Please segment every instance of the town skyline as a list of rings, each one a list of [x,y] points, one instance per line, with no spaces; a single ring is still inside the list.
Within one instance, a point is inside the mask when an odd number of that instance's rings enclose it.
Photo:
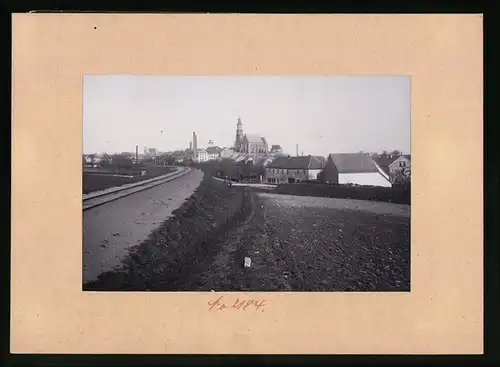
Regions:
[[[220,148],[233,146],[235,140],[237,119],[241,118],[244,133],[263,135],[269,145],[280,145],[285,152],[295,156],[297,143],[300,153],[325,156],[334,152],[377,152],[398,150],[405,154],[410,153],[410,118],[409,77],[397,76],[303,77],[205,77],[196,76],[182,77],[132,76],[84,76],[83,154],[134,152],[135,146],[153,148],[163,152],[189,149],[192,132],[196,130],[199,148],[206,148],[211,139]]]

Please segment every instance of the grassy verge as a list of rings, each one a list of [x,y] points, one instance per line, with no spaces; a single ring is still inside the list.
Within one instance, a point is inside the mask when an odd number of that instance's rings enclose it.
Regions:
[[[84,284],[84,290],[104,290],[109,291],[138,290],[158,290],[162,291],[175,290],[186,290],[194,281],[193,274],[199,273],[210,266],[220,249],[221,240],[229,230],[245,220],[249,213],[250,192],[244,188],[226,188],[223,182],[215,180],[209,175],[205,175],[204,179],[193,195],[180,208],[173,212],[173,216],[167,220],[142,243],[132,248],[120,269],[102,274],[98,280]]]
[[[352,187],[340,185],[328,184],[311,184],[300,183],[296,184],[283,184],[270,191],[275,194],[281,194],[303,196],[323,197],[351,199],[377,201],[401,204],[411,204],[411,191],[407,188],[368,187]]]
[[[174,168],[168,167],[155,166],[153,167],[148,167],[145,176],[135,176],[130,178],[126,177],[118,177],[111,174],[99,174],[87,172],[83,172],[83,195],[92,192],[109,188],[137,182],[163,175],[174,171]]]

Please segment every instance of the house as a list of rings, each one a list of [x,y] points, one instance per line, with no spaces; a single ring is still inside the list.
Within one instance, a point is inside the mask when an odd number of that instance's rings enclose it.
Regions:
[[[374,161],[369,154],[363,153],[330,153],[327,159],[323,174],[323,180],[328,183],[349,184],[372,186],[392,187],[388,176]]]
[[[281,154],[283,152],[281,146],[279,145],[272,145],[271,148],[270,153],[276,153]]]
[[[389,176],[391,177],[391,181],[393,181],[397,171],[403,171],[407,176],[411,171],[411,155],[400,155],[400,156],[393,161],[393,162],[388,165],[389,171]]]
[[[269,157],[260,157],[258,158],[257,158],[253,161],[254,169],[253,169],[256,174],[258,180],[262,182],[265,178],[265,174],[266,174],[265,168],[273,161],[273,159]]]
[[[235,153],[234,149],[232,149],[228,147],[223,147],[220,152],[220,156],[223,158],[230,158]]]
[[[318,179],[318,176],[322,171],[325,165],[326,161],[324,157],[314,156],[308,155],[310,156],[278,157],[273,161],[268,164],[265,168],[265,182],[278,184],[287,183],[292,183],[304,181],[314,180]]]
[[[241,144],[241,152],[246,153],[250,153],[254,154],[259,153],[268,153],[268,145],[265,139],[259,135],[255,134],[244,134]]]
[[[218,158],[220,153],[220,151],[219,147],[213,146],[211,146],[206,149],[207,155],[207,160],[214,160]]]
[[[197,161],[200,162],[204,162],[208,160],[208,157],[207,150],[203,149],[197,149]]]

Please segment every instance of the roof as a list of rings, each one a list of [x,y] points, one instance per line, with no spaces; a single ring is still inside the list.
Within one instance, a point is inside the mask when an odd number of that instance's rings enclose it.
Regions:
[[[281,149],[281,146],[279,145],[272,145],[272,147],[270,148],[275,149]]]
[[[208,150],[202,149],[197,149],[197,153],[206,153],[207,151]]]
[[[208,154],[218,154],[219,152],[219,148],[217,147],[208,147],[206,150]]]
[[[374,162],[369,154],[363,153],[331,153],[330,155],[339,173],[366,173],[379,172]]]
[[[401,155],[393,159],[391,163],[388,165],[390,165],[400,158],[403,157],[409,161],[411,162],[411,155],[407,154],[405,155]]]
[[[251,143],[257,143],[255,142],[262,143],[264,141],[263,137],[257,134],[245,134],[245,136],[248,142]]]
[[[278,157],[272,162],[268,164],[266,168],[294,169],[322,169],[324,166],[325,158],[318,156],[300,156],[288,157]]]

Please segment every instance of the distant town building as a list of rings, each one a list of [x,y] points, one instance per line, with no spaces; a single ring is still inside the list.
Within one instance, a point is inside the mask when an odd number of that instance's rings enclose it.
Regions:
[[[396,173],[399,171],[403,173],[407,176],[409,176],[411,171],[411,155],[400,155],[400,156],[396,158],[393,162],[388,165],[389,172],[389,176],[392,183],[394,183],[395,177],[396,177]]]
[[[241,119],[242,118],[238,117],[237,125],[236,136],[234,147],[234,149],[236,152],[240,152],[242,148],[243,134],[243,129]]]
[[[300,182],[302,181],[317,180],[325,165],[325,158],[320,156],[310,156],[290,157],[278,157],[273,161],[268,164],[265,168],[265,181],[269,183],[279,184]]]
[[[206,149],[207,155],[207,159],[210,160],[214,160],[218,158],[220,154],[220,147],[210,146]]]
[[[262,136],[255,134],[244,134],[241,119],[242,118],[238,117],[236,136],[234,147],[235,152],[258,154],[256,153],[268,153],[268,145],[266,140]]]
[[[228,147],[226,147],[221,149],[220,156],[223,158],[228,158],[232,157],[235,152],[235,150]]]
[[[196,155],[196,161],[199,162],[205,162],[209,159],[208,158],[207,150],[203,149],[197,149]]]
[[[348,184],[352,184],[364,186],[375,186],[390,187],[392,186],[388,176],[373,160],[369,154],[363,153],[331,153],[327,158],[323,176],[323,180],[328,183]]]
[[[272,145],[271,148],[270,153],[276,153],[281,154],[283,151],[280,145]]]
[[[245,153],[268,153],[268,144],[264,138],[256,134],[245,134],[242,142],[241,151]]]

